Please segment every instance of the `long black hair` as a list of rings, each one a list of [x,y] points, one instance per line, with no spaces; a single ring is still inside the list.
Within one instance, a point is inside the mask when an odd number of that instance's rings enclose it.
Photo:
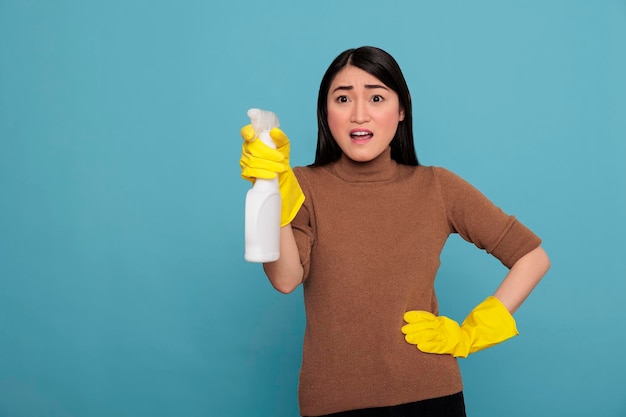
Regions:
[[[410,94],[405,79],[397,62],[390,54],[379,48],[368,46],[358,48],[346,50],[336,57],[325,72],[320,85],[317,104],[318,136],[316,154],[313,166],[325,165],[339,159],[342,152],[332,135],[328,123],[328,117],[327,98],[330,87],[337,73],[349,65],[362,69],[378,79],[385,85],[398,94],[400,108],[404,111],[404,119],[400,121],[395,135],[390,144],[391,148],[391,158],[401,164],[419,166],[414,144],[412,124],[412,110]]]

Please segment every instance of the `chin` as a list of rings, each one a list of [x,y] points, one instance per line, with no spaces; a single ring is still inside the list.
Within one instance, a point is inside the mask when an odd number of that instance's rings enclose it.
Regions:
[[[352,160],[356,162],[369,162],[376,158],[375,156],[369,155],[362,155],[360,154],[356,155],[352,155],[348,154],[347,156]]]

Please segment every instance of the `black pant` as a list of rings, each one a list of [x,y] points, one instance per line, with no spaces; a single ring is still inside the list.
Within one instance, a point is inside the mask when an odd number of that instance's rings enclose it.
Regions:
[[[319,417],[466,417],[463,393],[459,393],[447,396],[394,406],[362,409],[335,413]]]

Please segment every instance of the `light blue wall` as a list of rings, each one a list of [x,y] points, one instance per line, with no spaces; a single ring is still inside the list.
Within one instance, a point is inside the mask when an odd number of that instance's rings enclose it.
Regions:
[[[211,1],[70,1],[0,0],[0,415],[4,417],[297,416],[296,389],[304,320],[300,290],[286,297],[273,291],[258,266],[243,261],[243,203],[248,184],[239,178],[240,126],[247,123],[245,111],[252,106],[275,110],[292,140],[294,165],[312,163],[316,138],[315,101],[321,75],[334,56],[348,47],[373,44],[394,54],[405,72],[413,96],[417,149],[422,163],[445,166],[469,180],[503,208],[516,215],[542,237],[554,266],[517,316],[521,337],[462,361],[470,416],[626,416],[624,303],[626,291],[626,168],[626,2],[622,0],[468,1]],[[470,308],[494,290],[506,270],[494,259],[454,237],[444,252],[438,286],[443,312],[460,320]]]

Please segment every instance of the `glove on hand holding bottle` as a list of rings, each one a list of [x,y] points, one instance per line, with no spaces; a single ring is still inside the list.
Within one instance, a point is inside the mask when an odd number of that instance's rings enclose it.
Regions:
[[[243,178],[254,183],[256,179],[270,179],[278,177],[279,187],[281,198],[281,227],[291,223],[304,201],[304,195],[289,163],[290,145],[288,137],[278,128],[271,129],[270,135],[276,145],[276,149],[272,149],[257,138],[252,125],[246,125],[241,130],[241,135],[244,140],[240,162]]]
[[[455,321],[443,316],[436,316],[429,312],[423,311],[409,311],[405,313],[404,319],[408,324],[404,325],[401,330],[405,335],[405,340],[409,343],[415,345],[419,350],[427,353],[450,354],[456,357],[466,357],[470,354],[502,342],[519,334],[514,319],[506,308],[496,297],[490,296],[470,312],[463,322],[461,326]]]

